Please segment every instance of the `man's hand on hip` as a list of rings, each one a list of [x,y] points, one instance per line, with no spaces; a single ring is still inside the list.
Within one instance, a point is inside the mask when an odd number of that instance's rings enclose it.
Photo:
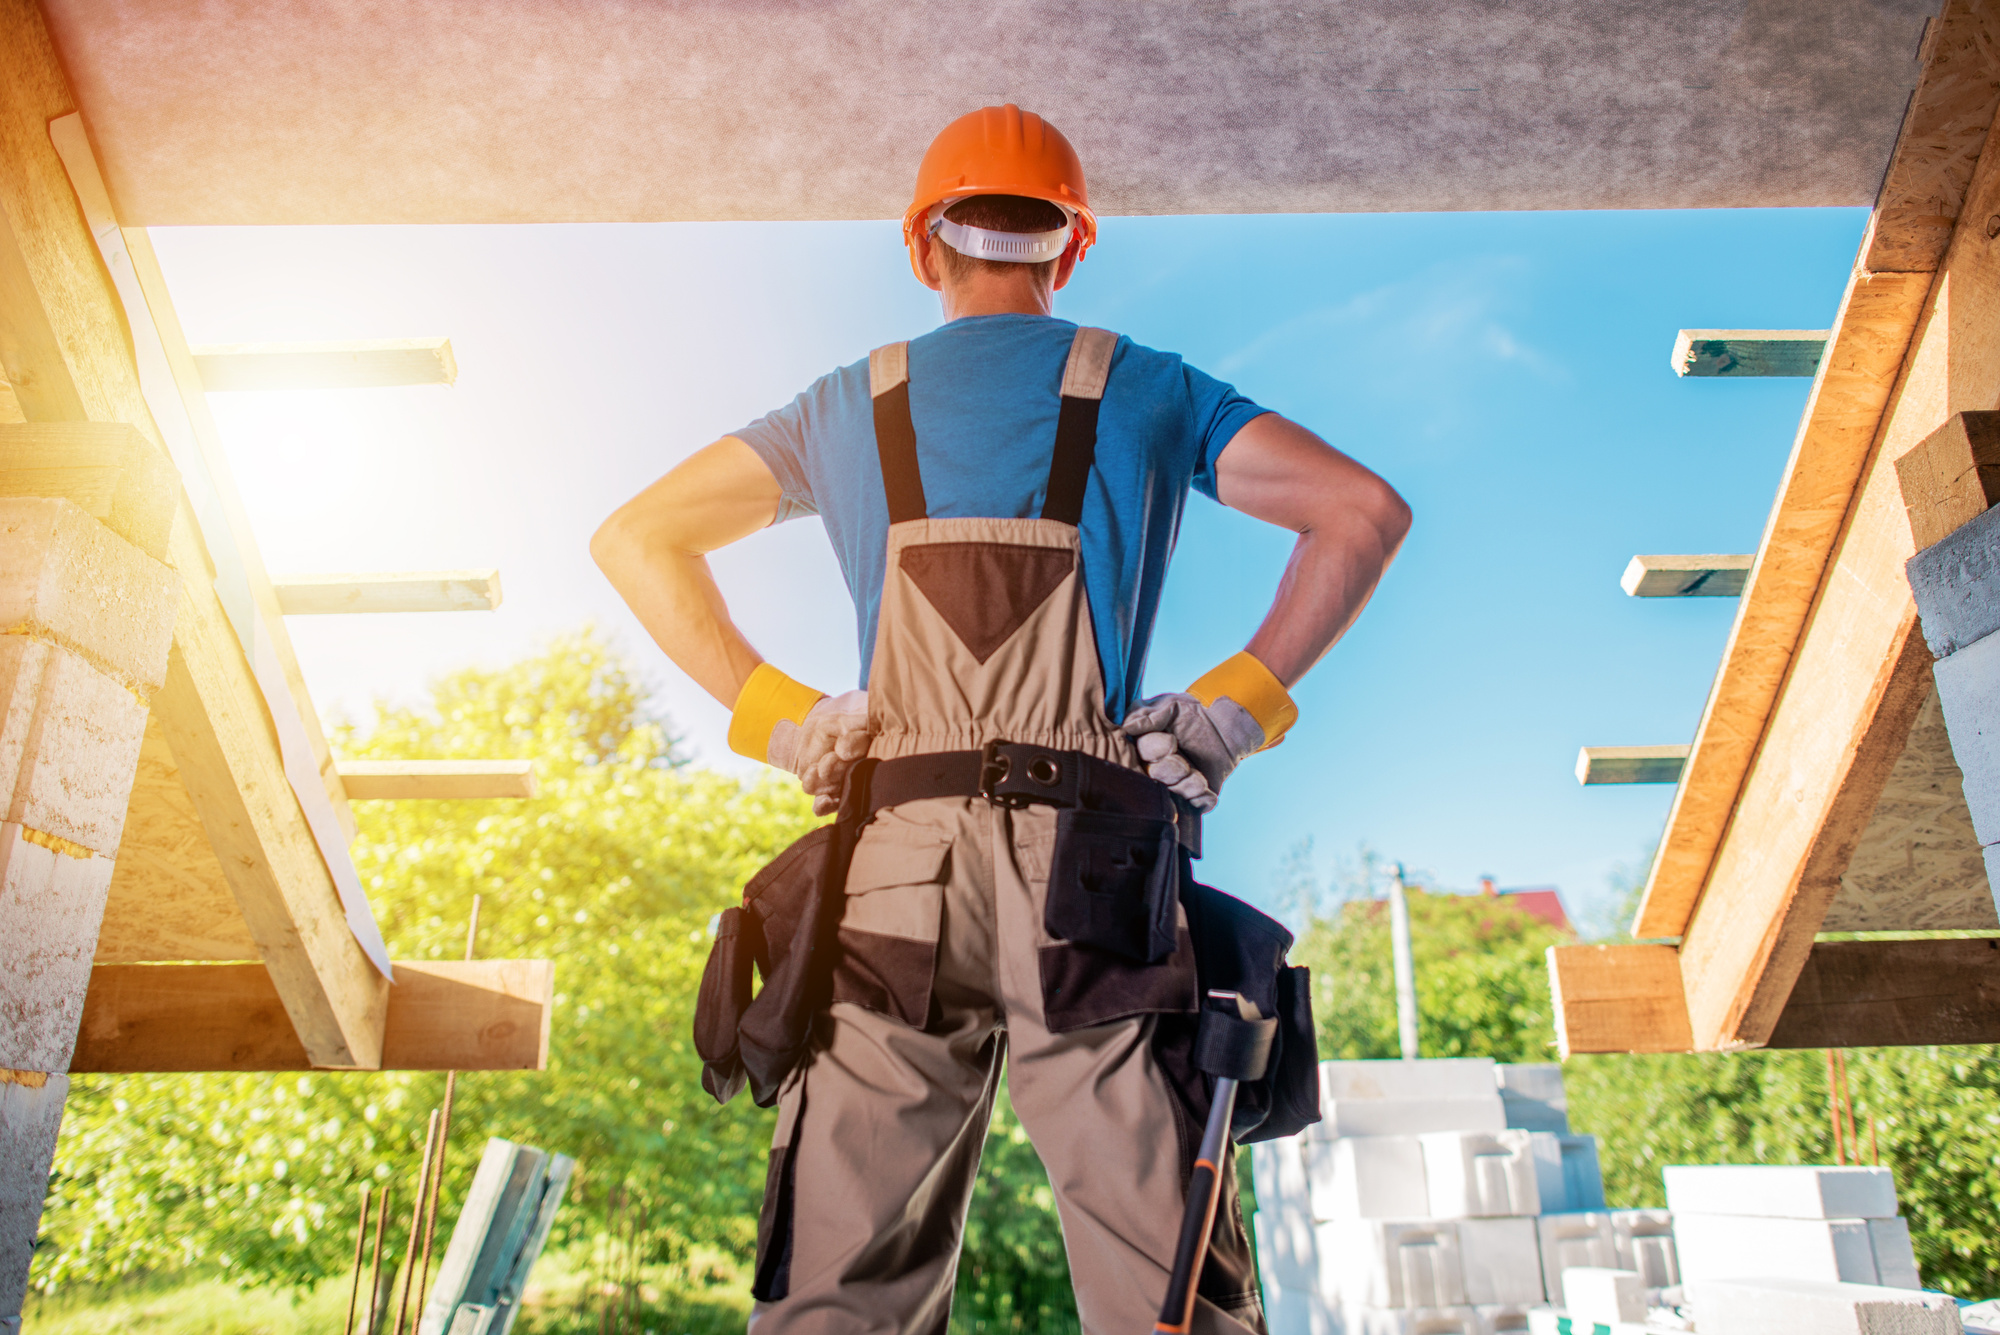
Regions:
[[[1265,746],[1265,733],[1248,711],[1230,699],[1220,699],[1208,707],[1190,693],[1169,693],[1143,700],[1128,713],[1121,730],[1134,739],[1149,776],[1189,802],[1197,811],[1206,812],[1215,806],[1222,783],[1242,759]]]
[[[799,722],[781,718],[772,729],[767,755],[768,763],[795,773],[805,791],[814,797],[814,811],[821,816],[836,810],[845,780],[854,763],[866,755],[869,739],[866,690],[855,690],[820,698]]]

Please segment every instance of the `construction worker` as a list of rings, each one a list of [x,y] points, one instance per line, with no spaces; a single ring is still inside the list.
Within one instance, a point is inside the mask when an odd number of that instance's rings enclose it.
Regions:
[[[788,405],[695,453],[609,518],[591,543],[598,563],[669,657],[731,711],[730,747],[790,771],[830,811],[856,761],[870,757],[870,812],[848,865],[831,1004],[778,1101],[751,1327],[756,1332],[945,1331],[963,1223],[1004,1059],[1013,1105],[1050,1175],[1085,1332],[1143,1331],[1162,1301],[1206,1093],[1184,1057],[1161,1050],[1167,1022],[1199,1008],[1189,935],[1164,869],[1198,844],[1199,821],[1238,762],[1281,739],[1297,715],[1288,691],[1354,622],[1407,531],[1409,509],[1385,482],[1317,437],[1168,354],[1055,318],[1050,307],[1097,235],[1079,158],[1057,129],[1011,105],[973,112],[943,130],[924,157],[903,231],[915,276],[942,299],[943,326],[826,375]],[[1137,698],[1163,578],[1189,487],[1300,536],[1266,618],[1246,648],[1180,693]],[[864,677],[859,689],[827,696],[768,665],[733,625],[704,556],[775,522],[820,514],[856,604]],[[1232,1191],[1218,1224],[1192,1326],[1204,1335],[1265,1329],[1248,1243]]]

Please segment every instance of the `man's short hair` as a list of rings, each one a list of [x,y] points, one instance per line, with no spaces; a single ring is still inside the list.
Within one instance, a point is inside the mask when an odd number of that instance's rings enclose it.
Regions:
[[[958,200],[946,208],[945,216],[955,223],[1001,232],[1032,234],[1057,230],[1068,220],[1063,210],[1049,201],[1010,195],[977,195]],[[1000,272],[1030,269],[1043,281],[1052,281],[1058,259],[1028,265],[964,256],[938,236],[933,239],[940,267],[948,278],[958,279],[984,268]]]

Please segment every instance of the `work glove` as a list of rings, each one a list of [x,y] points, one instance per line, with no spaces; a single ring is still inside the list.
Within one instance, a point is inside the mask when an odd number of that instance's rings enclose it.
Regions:
[[[1276,744],[1296,719],[1298,711],[1283,686],[1261,662],[1244,651],[1197,680],[1187,692],[1162,694],[1141,701],[1129,711],[1121,730],[1133,739],[1150,777],[1171,789],[1198,811],[1207,812],[1216,805],[1222,783],[1245,757]]]
[[[785,769],[799,778],[802,788],[813,797],[815,814],[826,815],[836,811],[848,771],[868,752],[867,691],[859,689],[831,697],[794,681],[768,664],[761,664],[743,686],[732,713],[728,745],[739,754]]]

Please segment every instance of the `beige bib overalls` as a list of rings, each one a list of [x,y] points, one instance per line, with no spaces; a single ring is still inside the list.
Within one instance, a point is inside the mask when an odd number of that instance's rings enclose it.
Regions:
[[[942,1335],[947,1324],[964,1221],[1002,1067],[1008,1061],[1010,1099],[1049,1174],[1085,1333],[1120,1335],[1149,1331],[1163,1297],[1207,1093],[1184,1059],[1198,1002],[1184,914],[1178,951],[1158,965],[1123,964],[1051,937],[1043,917],[1057,813],[1046,805],[1010,807],[979,797],[932,797],[882,808],[861,834],[848,872],[833,1001],[813,1054],[782,1092],[760,1234],[754,1335]],[[1062,379],[1062,424],[1043,518],[926,518],[909,410],[906,345],[890,345],[871,355],[871,386],[891,522],[869,692],[872,757],[880,760],[977,750],[992,741],[1027,743],[1138,769],[1137,753],[1109,718],[1082,573],[1077,524],[1116,335],[1080,328]],[[1231,1174],[1193,1328],[1197,1335],[1262,1335],[1264,1319]]]

